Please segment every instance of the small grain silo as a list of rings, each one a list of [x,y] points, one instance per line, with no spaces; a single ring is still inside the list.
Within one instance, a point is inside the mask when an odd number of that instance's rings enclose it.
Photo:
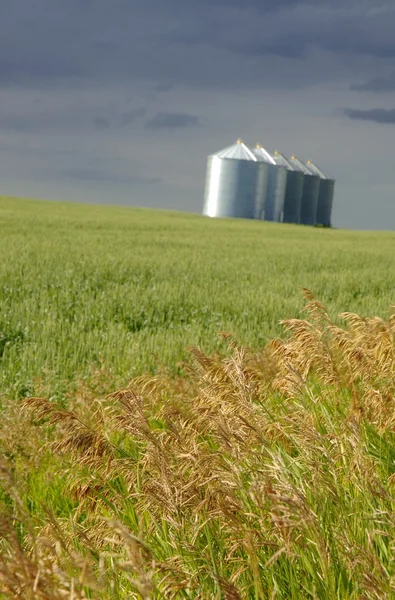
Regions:
[[[252,151],[260,164],[266,164],[268,173],[267,182],[267,187],[265,207],[263,218],[268,221],[281,221],[284,206],[284,202],[287,178],[287,170],[284,166],[277,165],[272,156],[259,144],[252,150]]]
[[[249,148],[239,139],[236,144],[219,151],[208,157],[207,164],[206,185],[205,189],[203,214],[212,217],[230,217],[254,219],[256,217],[258,168],[256,158]]]
[[[304,181],[301,205],[300,223],[304,225],[309,225],[314,226],[316,222],[316,216],[318,201],[320,182],[320,177],[312,172],[301,160],[294,156],[291,156],[290,161],[293,166],[304,174]]]
[[[334,194],[335,180],[326,176],[316,164],[309,160],[306,165],[310,171],[320,177],[320,184],[316,216],[316,224],[318,224],[327,227],[331,227],[331,217],[333,204]]]
[[[304,181],[304,173],[298,169],[283,155],[276,150],[272,156],[277,165],[287,168],[287,179],[284,202],[283,217],[283,222],[288,223],[300,223],[301,205]]]

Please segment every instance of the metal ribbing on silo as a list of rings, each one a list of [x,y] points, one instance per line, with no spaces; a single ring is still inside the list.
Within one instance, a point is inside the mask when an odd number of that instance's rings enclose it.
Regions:
[[[252,151],[261,164],[266,164],[268,169],[267,188],[267,192],[264,215],[264,220],[271,221],[281,221],[283,210],[287,176],[287,172],[286,167],[278,166],[271,155],[258,143]]]
[[[203,214],[212,217],[231,217],[255,219],[257,214],[258,204],[262,201],[257,191],[257,184],[258,176],[257,159],[242,141],[238,139],[237,143],[208,157],[207,163],[206,186],[205,190]]]
[[[265,217],[267,198],[268,187],[269,169],[269,165],[264,162],[257,160],[257,172],[256,189],[255,212],[255,218],[262,221]]]
[[[268,190],[265,216],[265,220],[279,222],[283,221],[283,217],[287,179],[287,168],[276,165],[269,165],[269,173]]]
[[[334,194],[335,180],[327,177],[316,164],[309,160],[306,164],[310,171],[320,177],[320,183],[317,207],[316,216],[316,224],[331,228],[331,219],[333,204]]]
[[[257,145],[252,151],[257,160],[258,175],[257,182],[257,207],[256,218],[261,220],[266,219],[269,185],[270,169],[271,163],[274,162],[261,145]]]
[[[314,226],[316,222],[316,217],[320,183],[320,177],[308,169],[307,165],[295,156],[291,156],[289,160],[294,167],[304,173],[304,181],[302,198],[301,203],[301,209],[300,222],[301,224]]]
[[[276,150],[272,156],[277,165],[287,168],[287,178],[284,202],[283,218],[283,222],[296,224],[300,223],[302,198],[304,182],[304,175],[302,171],[296,169],[284,155],[277,151]]]

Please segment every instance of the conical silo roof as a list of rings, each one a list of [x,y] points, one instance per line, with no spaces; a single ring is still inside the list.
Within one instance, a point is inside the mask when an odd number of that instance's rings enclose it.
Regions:
[[[314,174],[318,175],[321,179],[331,179],[333,178],[329,177],[323,173],[321,169],[314,163],[310,160],[309,159],[306,163],[307,168]]]
[[[241,139],[238,139],[236,143],[232,145],[213,154],[215,156],[222,159],[226,159],[247,160],[256,162],[257,159],[249,148],[245,145]]]
[[[298,170],[302,172],[306,175],[311,175],[313,174],[306,165],[306,164],[296,157],[296,156],[292,155],[289,159],[290,164],[291,163],[295,170]]]
[[[268,164],[275,165],[276,163],[270,154],[264,149],[262,145],[259,144],[258,143],[254,149],[252,149],[252,152],[256,158],[259,162],[263,162]]]
[[[272,155],[273,160],[274,160],[277,165],[286,167],[289,171],[299,171],[299,169],[294,166],[283,154],[276,150]]]

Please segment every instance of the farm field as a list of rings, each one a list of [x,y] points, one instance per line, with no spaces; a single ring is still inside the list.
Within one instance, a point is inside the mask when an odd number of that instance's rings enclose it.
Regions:
[[[194,215],[138,209],[0,198],[0,391],[8,397],[24,397],[42,392],[55,399],[61,399],[81,379],[89,382],[98,370],[106,371],[109,390],[122,385],[137,374],[165,369],[178,373],[187,347],[197,345],[209,353],[226,347],[217,336],[218,331],[230,331],[240,343],[256,348],[281,331],[279,320],[298,316],[303,305],[301,287],[309,288],[328,308],[332,317],[341,311],[354,311],[361,314],[385,316],[394,300],[395,234],[330,230],[234,220],[211,220]]]
[[[0,600],[71,600],[179,600],[374,600],[395,598],[395,384],[394,233],[329,230],[234,220],[212,221],[195,215],[138,209],[0,198]]]

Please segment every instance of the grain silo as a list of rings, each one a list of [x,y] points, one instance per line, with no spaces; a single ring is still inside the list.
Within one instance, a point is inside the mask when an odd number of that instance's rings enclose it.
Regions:
[[[269,173],[269,166],[266,160],[264,160],[262,155],[258,155],[253,148],[252,152],[257,160],[257,174],[256,189],[255,212],[255,219],[263,220],[265,217],[267,198],[268,187]]]
[[[257,159],[245,144],[239,139],[235,144],[209,156],[207,160],[207,170],[203,214],[212,217],[229,217],[248,218],[252,219],[256,217],[257,192],[257,180],[258,176]]]
[[[327,227],[331,227],[331,218],[334,194],[335,180],[327,177],[316,164],[309,160],[306,164],[310,171],[320,177],[320,184],[316,216],[316,224],[318,224]]]
[[[287,170],[285,167],[277,165],[272,156],[259,144],[252,150],[260,164],[264,164],[267,165],[268,174],[266,202],[265,204],[264,219],[268,221],[281,221],[284,205],[284,201],[287,177]]]
[[[300,223],[304,225],[310,225],[314,226],[316,222],[316,216],[318,201],[320,182],[320,178],[317,174],[313,174],[311,170],[301,160],[294,156],[291,156],[290,161],[293,166],[304,174],[304,181],[301,205]]]
[[[287,168],[287,179],[284,202],[283,217],[283,222],[288,223],[300,223],[301,204],[303,191],[304,179],[304,173],[298,169],[283,155],[276,150],[272,156],[277,165]]]

